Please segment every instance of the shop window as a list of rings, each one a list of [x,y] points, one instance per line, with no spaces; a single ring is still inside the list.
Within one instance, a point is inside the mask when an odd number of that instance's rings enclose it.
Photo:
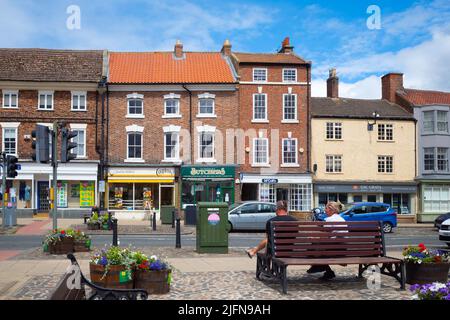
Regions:
[[[133,210],[133,184],[111,184],[109,190],[109,208],[116,209],[124,209]]]
[[[408,194],[383,194],[383,203],[389,204],[393,210],[394,209],[398,214],[409,214],[411,213],[410,206],[410,195]]]
[[[276,201],[275,196],[275,186],[272,184],[260,184],[260,194],[259,201],[268,202],[274,202]]]
[[[353,198],[353,202],[362,202],[362,195],[354,195]]]
[[[289,201],[288,203],[290,211],[309,211],[312,209],[311,204],[311,184],[291,184],[289,187]]]
[[[444,213],[450,211],[450,186],[446,185],[432,185],[424,188],[424,208],[426,212],[440,213]]]
[[[367,201],[370,202],[377,202],[377,196],[375,195],[368,195],[367,197]]]

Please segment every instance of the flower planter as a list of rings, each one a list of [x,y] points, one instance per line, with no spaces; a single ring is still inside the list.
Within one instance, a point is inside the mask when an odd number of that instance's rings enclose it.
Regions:
[[[70,237],[65,237],[60,240],[61,241],[55,241],[57,242],[48,244],[48,252],[51,254],[64,254],[73,253],[74,251],[74,239]]]
[[[87,241],[75,241],[74,244],[74,251],[77,252],[89,252],[90,250],[91,241],[89,240],[85,240]]]
[[[117,265],[110,266],[108,272],[104,277],[105,267],[101,265],[97,264],[90,263],[90,275],[91,281],[95,284],[106,288],[121,289],[133,289],[133,279],[130,280],[127,274],[126,267],[121,265]]]
[[[87,225],[87,229],[90,230],[98,230],[100,229],[100,225],[97,223],[88,223]]]
[[[406,283],[411,284],[426,284],[435,282],[439,282],[446,283],[448,280],[448,276],[450,265],[450,263],[421,263],[421,264],[409,262],[405,262],[406,272]]]
[[[170,290],[170,281],[169,276],[172,270],[149,270],[151,271],[143,270],[136,270],[134,280],[134,289],[142,289],[146,290],[150,294],[167,294]]]

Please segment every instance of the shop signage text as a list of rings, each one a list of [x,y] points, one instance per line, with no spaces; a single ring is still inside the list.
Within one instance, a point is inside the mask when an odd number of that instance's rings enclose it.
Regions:
[[[262,183],[265,184],[276,184],[278,183],[278,179],[262,179]]]
[[[417,193],[417,187],[413,185],[333,185],[317,184],[313,187],[315,192],[327,192],[358,193]]]
[[[186,166],[181,168],[181,177],[204,178],[217,178],[230,177],[234,177],[234,167],[217,166],[203,167]]]

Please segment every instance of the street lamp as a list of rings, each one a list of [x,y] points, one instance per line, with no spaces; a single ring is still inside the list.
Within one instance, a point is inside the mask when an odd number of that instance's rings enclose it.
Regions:
[[[368,126],[368,131],[373,131],[373,126],[376,124],[377,120],[380,116],[377,112],[374,111],[372,114],[373,118],[373,123],[369,122],[371,121],[369,119]]]
[[[99,81],[97,91],[99,95],[100,93],[101,99],[101,106],[102,110],[101,115],[101,157],[100,168],[101,176],[100,178],[102,182],[102,188],[105,184],[105,174],[104,169],[105,171],[105,140],[104,142],[105,136],[105,94],[107,91],[107,77],[104,77]],[[105,206],[104,201],[104,190],[102,190],[100,198],[100,208],[104,209]]]

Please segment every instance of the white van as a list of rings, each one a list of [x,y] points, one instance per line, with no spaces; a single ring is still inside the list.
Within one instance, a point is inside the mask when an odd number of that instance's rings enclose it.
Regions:
[[[447,246],[449,246],[450,248],[450,219],[446,219],[441,225],[439,232],[439,240],[442,241],[446,242]]]

